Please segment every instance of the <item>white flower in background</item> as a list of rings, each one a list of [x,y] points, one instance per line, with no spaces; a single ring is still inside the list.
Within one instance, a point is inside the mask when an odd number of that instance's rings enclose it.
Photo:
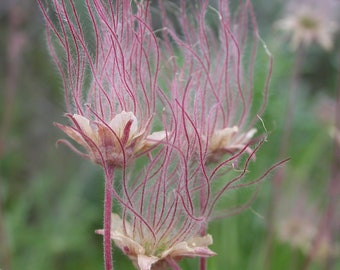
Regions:
[[[338,27],[338,25],[334,17],[336,7],[332,1],[320,1],[307,0],[303,1],[294,1],[298,3],[292,4],[285,16],[275,24],[276,28],[292,33],[292,38],[291,43],[294,50],[301,46],[309,46],[312,42],[316,42],[324,49],[330,51],[333,47],[333,37]]]
[[[277,212],[276,231],[278,239],[281,242],[289,245],[296,250],[300,250],[303,254],[307,255],[312,252],[315,259],[319,261],[323,261],[335,256],[339,256],[339,246],[335,239],[332,239],[330,232],[326,230],[320,232],[320,222],[322,222],[323,211],[313,202],[308,199],[305,194],[298,189],[295,191],[287,190],[286,198],[282,200],[281,205]]]

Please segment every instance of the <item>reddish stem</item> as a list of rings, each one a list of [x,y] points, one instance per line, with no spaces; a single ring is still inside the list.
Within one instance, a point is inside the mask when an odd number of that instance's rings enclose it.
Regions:
[[[105,270],[111,270],[113,269],[112,258],[112,251],[110,235],[111,227],[111,223],[112,201],[112,184],[114,173],[114,169],[112,166],[110,167],[105,168],[105,188],[104,209],[104,221],[103,219],[104,227],[104,237],[103,241],[104,249],[104,260]]]
[[[204,214],[206,203],[206,191],[203,187],[200,191],[200,200],[201,214]],[[201,257],[200,260],[200,270],[206,270],[207,268],[207,258],[205,257]],[[203,222],[201,227],[200,234],[203,238],[207,233],[207,227],[206,222]],[[204,183],[201,184],[204,185]]]
[[[200,270],[206,270],[207,269],[206,266],[207,258],[205,257],[201,257],[200,260]]]

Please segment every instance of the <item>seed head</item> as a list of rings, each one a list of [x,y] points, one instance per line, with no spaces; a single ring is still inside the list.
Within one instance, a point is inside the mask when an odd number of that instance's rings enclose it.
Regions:
[[[96,122],[92,123],[86,118],[80,115],[75,114],[68,117],[75,123],[73,127],[55,124],[61,129],[71,138],[80,145],[83,146],[88,154],[81,154],[85,157],[102,166],[106,165],[118,167],[123,167],[132,159],[142,153],[146,152],[165,137],[165,132],[155,132],[147,136],[145,126],[142,130],[138,125],[137,119],[132,112],[127,112],[123,111],[115,116],[109,123],[104,123]]]
[[[47,40],[52,57],[58,68],[63,80],[67,115],[72,121],[72,126],[56,124],[71,138],[86,149],[87,154],[82,154],[74,147],[67,143],[75,151],[101,165],[124,166],[137,155],[149,150],[157,141],[163,137],[161,133],[151,134],[153,118],[155,113],[157,82],[159,66],[159,52],[157,40],[151,28],[147,2],[136,2],[136,10],[132,10],[130,1],[118,1],[114,4],[110,1],[105,2],[97,0],[80,2],[74,1],[54,0],[44,5],[42,1],[38,0],[47,24]],[[66,143],[65,139],[60,141]]]
[[[146,239],[144,235],[137,230],[134,231],[133,226],[128,221],[124,221],[116,214],[112,214],[111,229],[111,238],[117,247],[121,249],[132,261],[136,268],[143,270],[157,270],[168,269],[172,264],[176,263],[181,259],[187,257],[208,257],[217,255],[207,247],[212,244],[212,237],[209,235],[202,237],[197,236],[177,243],[171,246],[167,246],[165,243],[167,239],[164,239],[164,243],[160,242],[154,245]],[[97,230],[97,234],[103,234],[104,230]]]
[[[253,88],[253,77],[256,72],[254,68],[258,46],[260,39],[250,1],[244,1],[234,15],[230,13],[228,1],[219,1],[216,9],[211,7],[207,1],[202,1],[198,4],[186,4],[183,0],[175,15],[178,21],[172,24],[168,16],[170,16],[165,3],[161,4],[163,25],[164,25],[162,49],[162,56],[166,57],[163,62],[166,63],[166,74],[160,74],[171,94],[167,96],[177,123],[177,128],[181,130],[179,134],[183,141],[181,145],[181,149],[187,149],[188,154],[196,153],[196,158],[207,164],[222,162],[234,156],[233,163],[239,158],[239,153],[252,153],[252,145],[258,140],[252,137],[257,133],[254,125],[257,120],[257,116],[261,115],[266,104],[268,86],[271,69],[271,60],[269,56],[268,74],[262,90]],[[253,97],[255,91],[261,91],[264,98],[262,105],[254,109]],[[181,25],[181,30],[176,29],[176,25]]]

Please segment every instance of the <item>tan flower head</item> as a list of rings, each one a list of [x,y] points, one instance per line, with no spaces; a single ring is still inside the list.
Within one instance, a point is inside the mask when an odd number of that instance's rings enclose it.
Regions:
[[[340,147],[340,129],[334,126],[332,127],[331,127],[329,132],[331,137],[333,138],[336,143],[337,143],[338,147]]]
[[[294,247],[302,250],[307,253],[310,248],[315,237],[317,232],[317,224],[303,218],[295,216],[297,217],[288,217],[280,222],[278,230],[278,235],[281,241],[289,243]]]
[[[184,257],[208,257],[217,255],[207,247],[213,243],[211,235],[207,235],[203,237],[193,237],[187,240],[176,243],[170,247],[166,247],[163,241],[153,246],[145,235],[141,236],[138,232],[133,230],[131,225],[126,221],[124,222],[118,215],[113,213],[111,219],[111,238],[117,247],[121,249],[132,261],[136,268],[140,270],[160,270],[167,269],[174,263],[175,263]],[[102,235],[104,230],[99,230],[95,232]]]
[[[305,217],[299,217],[288,217],[280,223],[278,230],[278,235],[281,241],[289,244],[293,247],[301,250],[303,253],[308,254],[312,250],[315,243],[315,239],[318,239],[317,248],[314,253],[315,259],[321,260],[321,261],[333,256],[337,256],[339,252],[338,246],[334,244],[331,238],[326,234],[319,237],[318,234],[318,223],[310,221]]]
[[[324,50],[331,50],[333,46],[333,36],[338,27],[336,22],[332,19],[331,8],[327,9],[327,3],[322,1],[317,2],[305,1],[299,5],[294,7],[294,9],[285,17],[276,23],[276,27],[278,28],[292,33],[292,45],[293,49],[297,49],[300,45],[309,46],[313,42],[317,42]]]
[[[228,153],[233,155],[237,151],[239,151],[245,148],[247,152],[251,153],[251,148],[247,146],[255,133],[256,133],[257,129],[252,129],[245,133],[241,133],[236,125],[232,127],[216,130],[214,132],[208,140],[208,162],[217,162],[221,160],[222,156]]]
[[[153,134],[149,140],[150,131],[156,111],[156,94],[158,90],[159,56],[159,47],[157,39],[150,25],[151,16],[149,14],[147,5],[140,1],[132,9],[128,1],[119,1],[114,5],[109,1],[84,1],[84,7],[78,10],[77,1],[71,0],[66,4],[62,1],[47,1],[37,0],[46,21],[47,42],[49,50],[62,78],[67,114],[74,126],[66,126],[57,124],[66,134],[86,149],[87,154],[81,153],[70,144],[66,142],[71,148],[81,155],[89,158],[94,162],[103,165],[125,166],[135,156],[155,145],[162,133]]]
[[[148,150],[160,141],[165,138],[165,132],[157,132],[147,135],[145,129],[141,129],[138,125],[138,120],[132,112],[128,112],[122,111],[121,113],[116,115],[109,123],[93,122],[83,116],[75,114],[70,117],[74,124],[74,127],[65,126],[60,124],[55,124],[60,128],[71,138],[86,149],[88,155],[84,154],[83,155],[89,158],[95,163],[102,165],[106,164],[121,167],[128,163],[131,158],[143,152]]]
[[[311,201],[303,191],[294,184],[294,190],[285,188],[285,193],[276,214],[276,223],[277,236],[280,241],[289,245],[295,249],[299,250],[306,255],[313,253],[313,259],[323,261],[335,256],[339,256],[339,249],[335,239],[332,236],[331,232],[327,227],[320,232],[320,222],[322,222],[323,212],[315,202]]]

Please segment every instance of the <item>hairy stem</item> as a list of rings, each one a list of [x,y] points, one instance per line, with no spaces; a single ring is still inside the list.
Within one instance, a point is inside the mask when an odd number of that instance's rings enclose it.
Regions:
[[[200,270],[206,270],[207,269],[206,266],[206,261],[207,261],[205,257],[201,257],[200,260]]]
[[[105,188],[104,209],[104,219],[103,223],[104,227],[104,237],[103,241],[104,249],[104,260],[105,270],[112,270],[113,268],[112,257],[112,251],[110,235],[111,227],[111,223],[112,201],[112,183],[114,175],[114,168],[112,167],[109,167],[105,168]]]
[[[206,197],[205,189],[202,188],[200,191],[200,202],[201,214],[204,214],[205,203],[207,198]],[[205,257],[201,257],[200,260],[200,270],[206,270],[207,268],[207,260]],[[207,233],[207,227],[206,222],[204,222],[201,227],[200,234],[203,238]]]

